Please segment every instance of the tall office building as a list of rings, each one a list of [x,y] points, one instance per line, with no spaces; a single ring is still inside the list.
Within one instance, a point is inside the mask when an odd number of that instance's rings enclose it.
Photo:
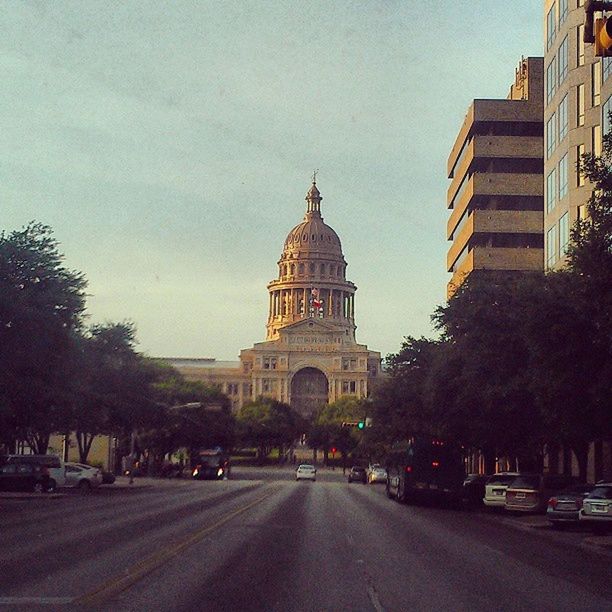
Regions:
[[[585,13],[583,0],[544,0],[545,89],[544,110],[545,132],[545,159],[544,166],[545,188],[545,267],[550,270],[559,269],[565,264],[564,256],[569,243],[571,227],[577,219],[586,216],[586,207],[592,188],[577,169],[578,161],[583,153],[601,154],[602,134],[609,130],[608,116],[612,108],[612,58],[599,58],[594,55],[594,44],[584,44],[584,31]],[[588,476],[591,480],[609,476],[612,463],[612,443],[597,441],[590,446]],[[550,461],[552,469],[562,461],[564,471],[571,469],[571,462],[575,463],[569,450],[565,448],[560,457]],[[601,13],[595,13],[595,17],[601,17]]]
[[[602,127],[606,130],[608,113],[611,108],[612,78],[612,58],[601,59],[594,56],[594,45],[583,43],[585,14],[583,0],[544,0],[545,86],[544,112],[545,132],[545,161],[544,166],[545,188],[545,268],[554,269],[564,266],[564,255],[569,243],[570,229],[577,219],[584,216],[591,189],[577,169],[577,162],[583,153],[601,153]]]
[[[542,270],[543,258],[543,58],[530,57],[521,60],[507,99],[475,99],[469,108],[448,159],[448,176],[451,180],[447,195],[447,206],[450,211],[447,227],[447,237],[452,243],[447,254],[447,270],[452,273],[447,290],[449,297],[469,274],[505,271],[510,274]]]

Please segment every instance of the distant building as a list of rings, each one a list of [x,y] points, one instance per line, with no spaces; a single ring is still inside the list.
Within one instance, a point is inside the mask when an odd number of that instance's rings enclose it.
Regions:
[[[314,179],[306,197],[307,206],[304,219],[288,233],[278,265],[278,276],[268,284],[269,300],[266,340],[240,351],[240,362],[218,362],[213,359],[164,358],[189,379],[217,385],[231,398],[234,409],[238,409],[246,402],[261,396],[272,398],[289,404],[307,418],[322,405],[346,395],[365,398],[381,375],[381,355],[355,340],[355,285],[346,278],[347,263],[344,258],[339,237],[323,220],[320,207],[322,198]]]
[[[452,242],[447,255],[447,271],[453,274],[446,289],[449,297],[470,273],[485,274],[489,271],[520,273],[542,270],[544,257],[543,228],[543,57],[531,57],[521,60],[507,99],[475,99],[469,108],[448,159],[447,171],[451,182],[447,194],[447,204],[450,214],[447,225],[447,239]]]

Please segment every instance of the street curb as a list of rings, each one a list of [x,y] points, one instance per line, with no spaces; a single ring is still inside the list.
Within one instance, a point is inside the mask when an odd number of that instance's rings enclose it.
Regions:
[[[67,495],[64,493],[40,493],[18,492],[2,492],[0,495],[0,500],[3,499],[55,499],[64,497]]]

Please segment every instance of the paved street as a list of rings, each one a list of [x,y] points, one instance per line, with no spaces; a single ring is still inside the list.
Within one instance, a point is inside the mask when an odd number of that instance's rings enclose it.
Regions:
[[[138,480],[134,486],[109,487],[88,495],[69,494],[59,497],[0,499],[0,611],[33,609],[166,610],[335,610],[603,610],[612,608],[611,554],[585,532],[555,533],[540,518],[514,518],[419,506],[402,506],[385,498],[383,486],[348,485],[339,471],[320,470],[317,482],[295,482],[289,469],[235,468],[232,480],[216,482]]]

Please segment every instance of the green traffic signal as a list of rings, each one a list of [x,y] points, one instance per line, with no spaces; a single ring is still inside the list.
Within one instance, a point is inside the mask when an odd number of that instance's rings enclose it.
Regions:
[[[364,429],[365,425],[364,421],[359,421],[358,424],[358,428],[360,429]]]

